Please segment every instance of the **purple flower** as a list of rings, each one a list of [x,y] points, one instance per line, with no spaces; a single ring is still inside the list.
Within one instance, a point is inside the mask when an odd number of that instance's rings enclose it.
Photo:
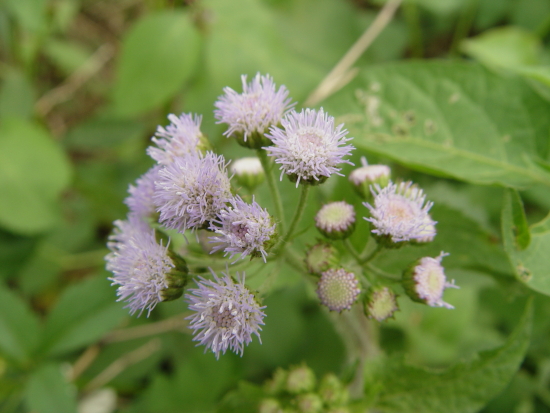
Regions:
[[[232,196],[230,189],[230,182],[226,169],[227,165],[222,155],[218,156],[211,152],[207,152],[204,156],[194,153],[175,158],[172,163],[167,165],[159,171],[159,177],[156,183],[154,201],[160,214],[159,221],[166,227],[183,232],[187,229],[195,230],[206,226],[226,204]]]
[[[140,316],[145,309],[150,313],[159,302],[163,301],[163,290],[168,289],[168,281],[166,276],[174,269],[175,265],[168,255],[168,247],[157,243],[154,230],[138,216],[130,213],[128,220],[118,220],[114,222],[115,228],[114,233],[109,237],[108,248],[112,251],[106,257],[107,264],[106,268],[114,274],[110,279],[113,285],[119,285],[117,291],[118,301],[128,301],[126,308],[130,308],[130,315],[138,311]]]
[[[281,181],[284,173],[288,175],[292,181],[296,181],[296,186],[302,181],[310,184],[323,182],[333,173],[340,175],[338,165],[342,163],[354,164],[342,158],[349,154],[355,148],[351,145],[344,145],[353,138],[346,138],[347,130],[343,129],[343,124],[334,128],[334,117],[328,116],[321,107],[320,111],[306,109],[299,113],[293,111],[284,117],[281,123],[284,129],[273,126],[270,130],[270,135],[265,135],[273,141],[274,146],[265,147],[270,156],[274,156],[277,163],[281,165]]]
[[[199,144],[204,137],[200,130],[200,126],[202,118],[201,116],[182,113],[179,117],[173,114],[168,115],[168,118],[172,123],[165,128],[159,126],[152,140],[158,147],[151,146],[147,149],[147,153],[160,164],[165,165],[169,164],[176,157],[182,156],[196,151]]]
[[[405,273],[403,279],[403,285],[407,294],[415,301],[423,303],[433,307],[444,307],[453,310],[453,306],[443,301],[442,297],[443,293],[446,288],[460,288],[454,284],[454,281],[448,282],[441,264],[442,258],[450,254],[441,252],[440,255],[434,258],[430,257],[423,257],[410,267]]]
[[[230,206],[227,206],[219,211],[217,218],[213,220],[213,223],[218,225],[211,225],[210,229],[219,235],[211,238],[212,242],[217,242],[222,244],[214,247],[212,252],[224,249],[225,255],[230,254],[230,260],[235,255],[240,253],[242,258],[248,255],[257,256],[261,256],[265,263],[267,255],[266,248],[268,248],[272,242],[272,238],[275,233],[276,226],[272,218],[266,210],[261,208],[258,203],[253,200],[252,204],[248,204],[242,200],[238,195],[230,200]]]
[[[150,169],[136,181],[136,186],[130,185],[128,192],[130,194],[124,201],[129,207],[131,212],[134,213],[143,218],[151,216],[155,211],[155,205],[153,201],[153,197],[155,188],[155,181],[158,177],[158,173],[161,167],[157,165]]]
[[[236,135],[243,136],[245,143],[251,135],[256,134],[262,135],[267,132],[270,126],[279,124],[285,113],[295,105],[288,96],[288,91],[284,85],[277,90],[272,78],[268,75],[262,76],[258,73],[249,84],[246,83],[247,75],[241,75],[243,90],[242,95],[228,87],[224,88],[224,95],[220,96],[215,104],[216,108],[214,114],[219,123],[225,123],[230,126],[224,134],[228,137]]]
[[[433,204],[432,202],[425,202],[425,196],[422,190],[409,181],[396,184],[390,182],[387,187],[381,188],[378,184],[370,188],[374,196],[374,206],[368,203],[363,203],[370,211],[372,217],[364,219],[372,223],[373,227],[372,233],[382,237],[389,237],[393,243],[415,240],[426,240],[435,236],[435,226],[436,222],[432,220],[428,212]]]
[[[238,283],[235,283],[228,273],[223,273],[224,278],[219,278],[213,271],[214,280],[208,280],[201,277],[197,284],[199,288],[189,290],[185,297],[190,304],[189,309],[196,313],[186,318],[191,320],[189,326],[194,332],[195,336],[193,340],[206,347],[205,351],[209,349],[219,358],[220,352],[225,353],[228,348],[237,353],[243,354],[244,346],[250,343],[254,333],[261,341],[259,333],[265,314],[262,310],[265,306],[261,307],[254,296],[244,284],[244,273],[240,280],[237,272]]]

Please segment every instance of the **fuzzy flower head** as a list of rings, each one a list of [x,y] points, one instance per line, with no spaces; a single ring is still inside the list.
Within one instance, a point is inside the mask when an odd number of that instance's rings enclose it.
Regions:
[[[226,169],[226,164],[222,155],[218,156],[211,152],[207,152],[204,157],[196,153],[176,158],[169,164],[160,170],[155,192],[154,201],[160,214],[159,222],[168,228],[183,232],[187,229],[195,230],[205,227],[215,218],[218,212],[222,209],[232,196],[230,189],[230,182]]]
[[[114,274],[110,279],[113,285],[118,285],[117,293],[119,301],[126,301],[131,315],[139,311],[139,316],[145,310],[150,313],[159,302],[177,298],[182,294],[187,270],[184,265],[179,267],[170,257],[167,246],[157,243],[154,230],[137,215],[130,214],[129,219],[124,221],[119,220],[114,222],[115,228],[114,233],[109,237],[108,248],[112,251],[106,257],[107,264],[106,268]]]
[[[454,281],[448,282],[441,264],[442,258],[450,254],[441,252],[440,255],[434,258],[430,257],[423,257],[412,265],[405,272],[403,278],[403,285],[406,292],[413,301],[424,303],[432,307],[445,307],[451,309],[455,308],[442,300],[443,293],[446,288],[460,288],[454,284]]]
[[[397,184],[390,182],[387,187],[381,188],[377,184],[370,188],[374,196],[374,206],[368,203],[363,204],[370,210],[371,218],[364,218],[370,222],[374,228],[371,232],[377,235],[379,239],[387,239],[393,243],[423,239],[435,236],[435,226],[436,222],[432,220],[428,212],[433,203],[425,201],[425,196],[422,190],[415,186],[410,182],[404,182]]]
[[[242,145],[252,148],[258,149],[263,145],[270,144],[264,135],[272,125],[278,125],[285,113],[295,105],[288,96],[288,91],[284,85],[277,90],[272,78],[268,75],[262,76],[258,73],[250,83],[246,83],[247,75],[241,76],[243,90],[241,94],[228,87],[224,88],[224,95],[220,96],[214,105],[218,108],[214,112],[218,123],[225,123],[230,126],[224,135],[228,137],[236,137]]]
[[[347,272],[342,268],[338,269],[330,269],[322,273],[322,275],[318,283],[317,293],[322,304],[329,308],[329,310],[341,312],[345,309],[350,309],[352,305],[356,300],[359,293],[360,293],[359,282],[354,273]]]
[[[219,235],[211,237],[212,242],[217,242],[222,244],[213,248],[213,252],[224,249],[226,255],[230,254],[230,259],[237,254],[241,254],[241,259],[250,254],[253,258],[261,256],[266,263],[267,250],[273,243],[273,239],[276,233],[276,226],[272,218],[266,210],[261,208],[258,203],[253,200],[252,204],[245,203],[239,196],[237,196],[229,200],[230,205],[220,210],[216,219],[214,219],[210,229]]]
[[[330,116],[321,109],[317,111],[312,109],[306,109],[299,113],[292,111],[282,119],[283,129],[273,126],[268,136],[272,141],[274,145],[265,148],[270,156],[275,157],[275,162],[281,165],[281,181],[284,174],[288,174],[291,181],[296,182],[296,187],[301,182],[307,184],[315,184],[322,183],[333,173],[340,175],[338,165],[342,163],[353,164],[349,161],[342,158],[350,154],[354,147],[345,143],[353,138],[346,138],[347,130],[343,129],[343,124],[334,128],[334,117]]]
[[[131,212],[143,218],[148,217],[155,213],[155,205],[153,201],[153,197],[155,188],[155,181],[158,177],[158,173],[161,168],[159,165],[153,167],[143,175],[136,180],[136,186],[130,185],[128,191],[130,195],[124,201],[128,206]]]
[[[228,348],[237,353],[243,354],[244,346],[250,343],[254,333],[261,341],[259,333],[265,314],[256,299],[244,284],[245,275],[235,283],[228,273],[223,273],[224,278],[218,278],[216,274],[212,272],[214,280],[208,280],[201,277],[197,289],[190,289],[185,299],[190,303],[189,310],[196,312],[188,317],[190,321],[189,328],[194,331],[195,336],[193,340],[206,347],[205,351],[209,349],[219,358],[220,352],[225,353]]]
[[[207,140],[200,130],[200,126],[202,118],[201,116],[182,113],[179,117],[173,114],[168,115],[168,119],[172,122],[165,128],[158,126],[155,136],[151,139],[158,147],[151,146],[147,149],[147,153],[156,161],[160,164],[165,165],[169,164],[177,157],[201,150],[209,149],[209,145]]]

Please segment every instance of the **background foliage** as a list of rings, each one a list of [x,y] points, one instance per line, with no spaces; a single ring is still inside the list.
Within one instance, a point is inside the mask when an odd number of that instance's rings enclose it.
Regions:
[[[0,411],[5,412],[70,413],[104,405],[107,412],[202,412],[227,411],[251,390],[239,380],[260,384],[277,368],[305,362],[320,376],[329,371],[349,380],[355,366],[338,331],[338,322],[319,307],[311,287],[296,268],[283,263],[257,267],[251,285],[268,293],[263,343],[251,343],[242,358],[229,353],[217,360],[192,344],[184,319],[187,310],[183,300],[159,305],[149,318],[131,318],[116,300],[104,267],[105,245],[113,220],[124,218],[127,186],[153,164],[144,152],[158,123],[165,126],[167,113],[193,112],[203,114],[203,131],[229,160],[248,155],[247,151],[222,137],[223,127],[214,123],[213,104],[226,85],[239,90],[241,74],[270,73],[278,84],[285,84],[300,105],[374,19],[383,2],[363,0],[116,0],[0,0]],[[357,403],[357,411],[373,408],[385,412],[550,412],[550,253],[550,221],[546,216],[550,207],[550,72],[549,59],[550,3],[546,0],[408,0],[356,65],[359,70],[353,81],[321,104],[349,128],[357,149],[352,160],[358,165],[360,156],[392,165],[396,175],[419,182],[435,205],[432,216],[439,222],[437,240],[429,246],[384,253],[376,259],[379,265],[394,274],[421,254],[452,253],[445,263],[449,275],[462,289],[445,293],[456,310],[435,309],[401,300],[397,318],[377,327],[377,355],[367,367],[366,398]],[[317,239],[312,217],[323,202],[345,199],[366,211],[344,178],[332,178],[315,192],[307,211],[302,240],[293,245],[297,254]],[[284,181],[285,203],[296,203],[292,184]],[[351,241],[359,245],[367,227],[362,221]],[[267,189],[262,186],[257,201],[270,208]]]

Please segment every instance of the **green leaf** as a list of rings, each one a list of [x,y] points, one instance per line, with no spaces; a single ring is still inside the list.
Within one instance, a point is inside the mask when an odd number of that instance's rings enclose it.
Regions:
[[[118,325],[127,314],[116,301],[114,289],[110,287],[107,279],[102,277],[95,277],[73,286],[67,288],[48,316],[45,327],[42,350],[51,355],[62,354],[92,343],[100,338],[111,329]]]
[[[337,121],[345,122],[357,147],[387,156],[409,167],[425,172],[454,178],[478,184],[496,184],[521,188],[538,182],[550,186],[550,173],[535,163],[548,158],[550,118],[544,114],[550,110],[550,104],[537,95],[521,78],[503,78],[489,72],[478,66],[466,63],[433,61],[429,62],[409,62],[374,66],[360,72],[356,79],[327,101],[324,106],[334,115],[341,115]]]
[[[0,118],[4,118],[15,117],[23,119],[31,119],[34,109],[35,94],[33,86],[23,73],[14,69],[6,71],[0,91]]]
[[[24,301],[11,291],[0,285],[0,353],[22,364],[28,363],[35,349],[40,336],[41,329],[37,317],[28,307]]]
[[[522,217],[518,217],[518,212],[519,207],[517,198],[513,191],[506,191],[501,217],[502,235],[505,249],[514,271],[517,278],[529,287],[534,290],[550,296],[550,274],[548,270],[550,263],[550,257],[548,253],[550,250],[550,214],[540,222],[530,227],[530,242],[526,248],[522,248],[525,244],[526,237],[523,228],[526,224],[522,221]]]
[[[0,194],[0,225],[14,232],[28,235],[42,232],[50,228],[59,218],[57,199],[59,193],[68,184],[70,175],[70,165],[65,155],[60,148],[45,131],[31,123],[13,119],[0,122]]]
[[[459,363],[445,371],[437,372],[407,365],[400,360],[391,359],[375,367],[364,386],[374,399],[374,409],[386,413],[398,412],[403,413],[413,412],[434,413],[460,413],[477,412],[494,397],[504,389],[518,369],[524,357],[529,344],[532,319],[532,303],[530,299],[519,324],[503,346],[493,350],[482,352],[473,360]]]
[[[28,259],[32,254],[37,243],[37,239],[33,238],[17,236],[13,234],[0,229],[0,278],[8,278],[14,275],[21,267],[25,265]]]
[[[38,413],[74,413],[77,411],[76,390],[67,380],[59,364],[48,364],[43,366],[32,374],[27,385],[25,393],[25,400],[29,410]]]
[[[537,65],[541,63],[542,45],[540,39],[532,33],[517,27],[510,26],[495,28],[484,32],[476,37],[470,38],[462,42],[461,47],[463,52],[481,62],[489,67],[515,69],[527,66]]]
[[[123,40],[121,55],[117,69],[117,80],[114,86],[113,96],[116,112],[121,115],[135,115],[152,109],[162,104],[175,95],[189,78],[197,66],[200,47],[200,38],[189,17],[185,12],[171,10],[148,15],[131,28]]]

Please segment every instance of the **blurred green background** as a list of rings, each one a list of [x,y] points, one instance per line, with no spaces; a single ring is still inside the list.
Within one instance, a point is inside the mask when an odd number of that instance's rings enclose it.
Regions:
[[[93,412],[215,412],[222,397],[242,380],[262,383],[277,368],[305,362],[319,375],[331,371],[345,378],[353,367],[331,317],[318,305],[312,287],[297,270],[287,266],[270,266],[266,272],[279,274],[266,299],[266,321],[261,345],[255,340],[241,357],[229,353],[219,359],[195,347],[183,320],[187,308],[183,300],[159,305],[149,318],[131,318],[116,300],[104,266],[105,244],[114,220],[125,218],[127,187],[154,163],[144,154],[157,125],[166,125],[167,113],[195,112],[203,115],[202,130],[229,160],[249,153],[223,136],[223,126],[214,124],[213,103],[227,85],[239,91],[241,74],[269,73],[301,104],[375,18],[384,2],[364,0],[0,0],[0,412],[91,413],[90,405],[106,407]],[[352,158],[358,166],[360,156],[391,163],[397,176],[417,180],[436,204],[432,214],[440,223],[438,241],[425,252],[451,251],[448,273],[462,288],[445,294],[457,310],[431,309],[400,299],[402,313],[377,330],[380,353],[389,354],[405,353],[408,361],[441,368],[477,351],[502,344],[517,323],[525,303],[525,291],[514,280],[500,237],[501,187],[473,185],[409,165],[387,154],[374,155],[360,148]],[[451,62],[476,61],[490,73],[508,79],[520,78],[544,105],[548,105],[550,8],[549,0],[405,0],[390,23],[355,65],[368,70],[391,61],[440,58]],[[488,405],[483,412],[550,412],[549,299],[539,293],[536,298],[535,328],[529,354],[509,388]],[[360,201],[342,177],[317,190],[307,214],[311,218],[322,201],[347,199],[361,209]],[[547,188],[522,192],[530,224],[544,218],[550,206]],[[382,255],[377,263],[395,272],[420,253],[406,248],[401,255]],[[304,237],[295,247],[298,254],[318,237],[310,222],[304,224]],[[282,182],[289,204],[296,201],[292,183]],[[270,202],[264,183],[257,198],[263,206]],[[362,222],[353,240],[359,244],[366,227]]]

